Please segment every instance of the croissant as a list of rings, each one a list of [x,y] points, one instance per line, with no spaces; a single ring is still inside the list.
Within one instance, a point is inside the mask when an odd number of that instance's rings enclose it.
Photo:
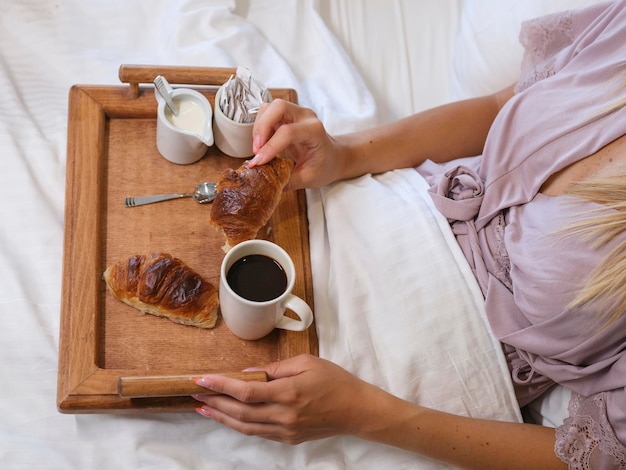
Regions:
[[[210,217],[211,224],[224,233],[226,239],[225,251],[243,241],[256,238],[260,229],[267,224],[279,203],[284,189],[290,178],[294,163],[290,160],[276,158],[266,164],[249,168],[247,161],[236,170],[228,169],[222,174],[217,183],[217,194],[212,205]]]
[[[147,255],[136,255],[107,267],[103,276],[110,291],[118,299],[144,313],[165,317],[175,322],[202,328],[212,328],[216,325],[219,303],[218,294],[215,287],[186,265],[183,261],[166,253],[154,253]]]

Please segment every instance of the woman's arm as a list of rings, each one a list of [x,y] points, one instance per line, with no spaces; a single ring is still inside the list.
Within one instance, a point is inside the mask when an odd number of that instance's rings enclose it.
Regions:
[[[327,134],[322,124],[311,110],[278,100],[261,110],[254,127],[254,148],[255,156],[251,161],[251,166],[266,163],[282,151],[286,151],[297,163],[289,188],[319,187],[335,181],[359,176],[368,173],[379,173],[394,169],[418,166],[427,159],[442,162],[482,153],[487,134],[498,112],[513,94],[512,86],[495,94],[448,104],[419,113],[395,122],[359,132],[332,137]]]
[[[513,86],[495,94],[448,104],[419,113],[387,125],[380,126],[366,131],[337,137],[338,141],[348,149],[348,157],[349,163],[343,178],[358,176],[367,173],[378,173],[399,168],[415,167],[429,159],[439,163],[450,161],[458,158],[479,155],[481,154],[490,128],[498,112],[513,94]]]
[[[555,429],[536,425],[471,418],[459,416],[414,405],[393,397],[380,400],[380,406],[375,407],[376,416],[371,418],[370,423],[356,434],[361,438],[405,449],[461,468],[486,470],[491,469],[563,469],[568,467],[556,457],[554,449],[555,441]]]
[[[200,379],[197,383],[220,394],[194,397],[205,404],[196,410],[201,414],[245,434],[291,444],[344,434],[401,448],[463,468],[488,469],[566,468],[554,454],[555,433],[553,429],[533,425],[492,421],[458,416],[421,407],[395,397],[378,388],[359,379],[333,363],[319,358],[304,355],[271,364],[265,369],[270,379],[268,383],[249,382],[212,375]]]

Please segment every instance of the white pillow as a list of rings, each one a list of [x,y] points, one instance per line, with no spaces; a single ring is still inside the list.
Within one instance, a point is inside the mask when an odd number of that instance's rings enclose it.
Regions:
[[[463,3],[458,31],[453,45],[450,86],[452,99],[462,99],[491,93],[517,82],[523,49],[518,40],[521,23],[525,20],[559,11],[580,8],[599,2],[599,0],[470,0]]]
[[[542,396],[530,403],[527,408],[533,422],[541,425],[555,428],[563,424],[564,420],[569,416],[569,404],[572,394],[570,390],[560,385],[556,385],[549,391]]]

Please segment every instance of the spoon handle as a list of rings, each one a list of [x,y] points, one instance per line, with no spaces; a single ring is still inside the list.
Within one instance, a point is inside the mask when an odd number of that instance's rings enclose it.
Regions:
[[[190,197],[194,194],[188,194],[177,193],[173,194],[166,194],[149,196],[129,197],[125,198],[124,203],[125,207],[132,207],[154,203],[164,201],[186,197]]]
[[[178,109],[174,103],[172,96],[172,92],[173,90],[164,76],[158,75],[154,80],[154,84],[157,90],[162,97],[165,101],[167,105],[170,109],[174,116],[178,116]]]

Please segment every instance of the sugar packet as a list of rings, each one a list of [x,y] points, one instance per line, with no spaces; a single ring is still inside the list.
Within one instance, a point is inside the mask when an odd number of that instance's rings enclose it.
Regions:
[[[236,75],[230,77],[223,87],[219,105],[224,115],[235,122],[244,123],[249,123],[254,122],[257,113],[261,105],[271,101],[271,97],[268,89],[253,77],[249,69],[239,66],[236,71]]]

